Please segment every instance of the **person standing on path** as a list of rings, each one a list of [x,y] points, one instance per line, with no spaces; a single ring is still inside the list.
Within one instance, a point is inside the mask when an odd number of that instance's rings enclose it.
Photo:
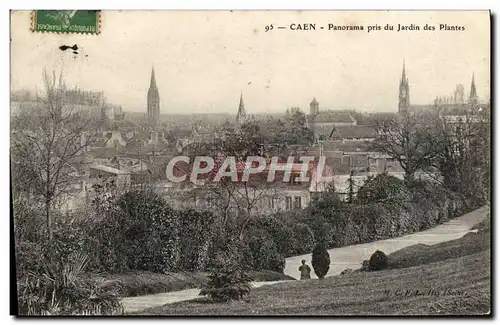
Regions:
[[[301,280],[310,279],[311,279],[310,272],[311,272],[311,268],[307,265],[305,260],[301,260],[302,264],[299,268],[299,270],[301,273]]]

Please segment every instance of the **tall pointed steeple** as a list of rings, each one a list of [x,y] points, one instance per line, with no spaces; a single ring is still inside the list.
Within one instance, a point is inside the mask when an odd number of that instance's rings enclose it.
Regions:
[[[478,99],[477,92],[474,79],[474,75],[473,73],[472,78],[470,90],[468,101],[469,104],[472,105],[477,105],[478,103]]]
[[[244,105],[242,92],[241,91],[239,105],[236,120],[239,123],[243,122],[246,118],[246,113]]]
[[[400,80],[404,81],[407,81],[406,73],[405,68],[405,61],[403,58],[403,66],[402,75],[402,79]]]
[[[399,89],[399,97],[398,112],[401,113],[405,111],[408,111],[410,107],[410,92],[408,79],[406,75],[405,62],[404,58],[403,60],[403,64],[402,75],[400,82]]]
[[[151,78],[150,84],[150,88],[155,88],[157,89],[154,67],[152,67]]]
[[[150,84],[147,95],[147,114],[149,122],[154,126],[158,125],[159,119],[159,111],[160,101],[158,88],[156,83],[154,67],[152,67]]]

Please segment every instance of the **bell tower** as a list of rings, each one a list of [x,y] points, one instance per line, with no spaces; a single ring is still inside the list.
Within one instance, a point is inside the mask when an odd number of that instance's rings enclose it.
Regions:
[[[159,93],[156,82],[155,75],[154,67],[152,68],[150,84],[147,95],[147,114],[148,120],[151,124],[155,126],[159,123],[159,112],[160,102]]]
[[[403,65],[402,76],[400,81],[399,90],[399,97],[398,112],[401,113],[409,110],[410,106],[410,92],[408,78],[406,77],[405,64],[404,59],[403,61]]]

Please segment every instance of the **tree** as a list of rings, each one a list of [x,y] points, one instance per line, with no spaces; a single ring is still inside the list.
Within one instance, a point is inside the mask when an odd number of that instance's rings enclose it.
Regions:
[[[270,118],[266,121],[262,130],[264,134],[262,139],[267,143],[277,146],[280,150],[292,145],[299,145],[308,146],[313,140],[313,132],[307,122],[306,115],[300,111],[296,111],[291,114],[289,114],[283,119]]]
[[[239,238],[243,240],[243,234],[247,225],[255,215],[254,211],[258,203],[267,198],[274,197],[276,193],[267,181],[267,175],[261,174],[253,174],[246,180],[242,179],[243,172],[247,168],[246,161],[249,156],[260,156],[262,148],[261,144],[262,138],[260,128],[257,122],[251,120],[241,125],[238,130],[228,125],[225,125],[219,136],[219,144],[217,150],[217,155],[214,159],[214,167],[207,177],[208,182],[205,182],[203,189],[207,196],[221,212],[220,229],[224,231],[228,221],[231,211],[235,211],[238,219],[238,228]],[[233,157],[235,161],[237,172],[237,181],[228,177],[223,177],[216,182],[211,182],[223,166],[223,162],[229,157]]]
[[[352,203],[354,202],[355,190],[355,181],[353,177],[354,174],[353,171],[351,171],[348,180],[348,196],[347,201],[348,203]]]
[[[358,190],[358,202],[362,204],[366,204],[379,202],[383,202],[387,204],[394,203],[400,203],[408,201],[411,196],[408,189],[403,181],[386,173],[382,173],[373,178],[368,179]]]
[[[454,192],[460,193],[466,197],[477,200],[482,204],[489,201],[491,154],[491,146],[490,115],[488,111],[471,110],[460,115],[457,121],[453,116],[446,116],[438,109],[433,119],[433,135],[434,141],[432,166],[439,171],[442,177],[442,183],[449,189]]]
[[[324,243],[318,243],[315,247],[312,253],[312,259],[311,263],[317,276],[321,279],[325,277],[328,272],[330,264],[330,257],[328,252],[325,247]]]
[[[12,118],[11,160],[13,164],[13,180],[14,190],[18,192],[26,192],[35,197],[43,200],[45,217],[49,240],[52,240],[52,215],[55,202],[66,193],[79,164],[84,149],[89,143],[89,137],[83,138],[84,133],[92,134],[89,112],[74,111],[64,106],[64,93],[61,87],[61,77],[57,86],[54,73],[51,79],[45,70],[43,74],[46,95],[39,108],[28,112],[22,111]]]
[[[231,243],[226,248],[226,250],[219,252],[215,260],[215,264],[209,275],[209,279],[200,292],[199,295],[208,296],[213,300],[217,302],[226,302],[232,300],[241,300],[244,296],[249,294],[251,290],[251,278],[244,269],[241,259],[243,259],[236,248],[238,244],[234,243]]]
[[[432,149],[433,141],[426,129],[428,123],[425,119],[426,115],[409,112],[405,112],[390,122],[375,122],[375,128],[379,135],[372,144],[374,150],[388,154],[392,158],[399,162],[405,173],[405,180],[409,182],[413,181],[416,172],[427,168],[430,160],[433,156],[434,152]]]

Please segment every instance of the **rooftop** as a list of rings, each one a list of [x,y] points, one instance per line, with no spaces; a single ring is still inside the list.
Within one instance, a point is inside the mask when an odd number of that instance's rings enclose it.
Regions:
[[[320,111],[314,118],[314,123],[355,123],[356,121],[349,112],[345,111],[334,111],[328,110],[330,111]]]
[[[89,168],[92,169],[98,170],[117,175],[127,175],[130,173],[128,172],[114,168],[108,166],[100,165],[93,165]]]
[[[326,125],[320,126],[316,125],[314,128],[315,136],[318,138],[322,137],[326,139],[334,140],[351,139],[369,139],[376,138],[377,134],[376,130],[372,127],[364,125],[335,126],[330,125]]]

